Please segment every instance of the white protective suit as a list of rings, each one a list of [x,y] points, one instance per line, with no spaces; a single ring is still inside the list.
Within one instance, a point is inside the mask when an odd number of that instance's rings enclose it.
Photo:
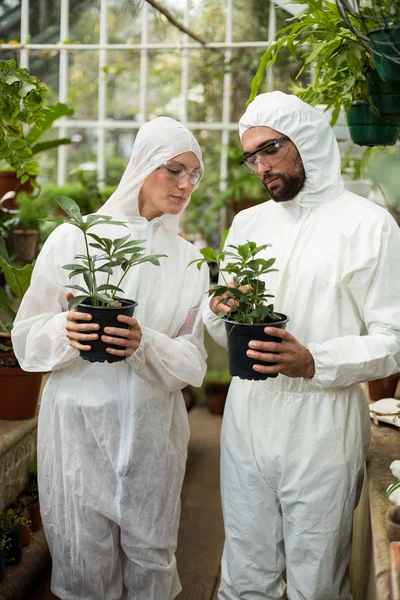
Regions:
[[[324,117],[296,97],[274,92],[258,96],[248,107],[240,122],[240,135],[253,126],[267,126],[287,135],[296,145],[304,164],[306,179],[303,189],[293,200],[279,203],[272,200],[241,212],[235,217],[226,243],[242,244],[249,240],[260,244],[271,243],[272,247],[264,251],[264,258],[276,257],[277,272],[266,275],[267,286],[275,296],[275,309],[291,317],[286,329],[313,353],[316,373],[312,379],[290,378],[283,375],[263,381],[247,381],[233,377],[223,418],[221,471],[225,540],[219,600],[248,599],[281,599],[284,591],[281,573],[287,568],[287,595],[290,600],[350,600],[348,565],[350,553],[353,510],[358,500],[370,434],[369,412],[365,396],[359,383],[398,372],[400,367],[400,232],[394,220],[385,210],[344,189],[340,173],[340,155],[332,130]],[[226,347],[225,325],[212,313],[207,300],[204,304],[203,316],[208,329],[217,342]]]
[[[94,233],[112,238],[131,234],[132,238],[146,240],[146,253],[165,253],[169,257],[160,259],[161,267],[146,263],[132,269],[123,281],[125,297],[137,300],[135,315],[142,329],[143,338],[136,352],[124,361],[115,363],[90,363],[80,358],[77,350],[69,346],[65,331],[67,304],[65,297],[69,273],[60,267],[83,250],[82,233],[72,226],[63,224],[51,234],[37,260],[31,284],[23,300],[16,319],[12,336],[15,352],[24,371],[51,371],[43,393],[39,418],[38,447],[40,499],[43,522],[53,561],[52,591],[63,600],[166,600],[174,598],[181,590],[175,560],[181,493],[189,435],[187,413],[181,391],[186,385],[200,386],[206,369],[200,306],[208,286],[208,269],[187,268],[188,263],[200,255],[193,245],[177,235],[178,216],[164,215],[149,222],[138,213],[138,192],[145,178],[165,161],[185,152],[193,152],[202,164],[200,147],[191,133],[174,119],[160,117],[142,126],[137,136],[129,164],[117,189],[99,212],[122,218],[129,227],[102,225],[94,228]]]

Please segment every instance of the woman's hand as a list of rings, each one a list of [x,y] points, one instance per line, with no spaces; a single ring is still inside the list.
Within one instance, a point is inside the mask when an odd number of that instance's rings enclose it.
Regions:
[[[91,346],[86,344],[91,340],[94,340],[98,338],[98,334],[92,330],[99,330],[99,325],[91,322],[93,316],[87,313],[79,312],[75,309],[71,311],[67,312],[66,319],[67,317],[66,325],[67,337],[69,341],[69,345],[81,351],[86,351],[91,350]],[[70,291],[66,295],[67,302],[74,297]],[[76,321],[87,321],[87,323],[79,323]]]
[[[121,323],[125,323],[129,325],[129,329],[110,327],[106,327],[104,331],[106,335],[102,335],[101,338],[103,342],[119,346],[121,346],[120,350],[107,347],[105,351],[116,356],[129,357],[136,351],[140,344],[142,337],[141,328],[137,320],[132,317],[120,314],[117,318]]]

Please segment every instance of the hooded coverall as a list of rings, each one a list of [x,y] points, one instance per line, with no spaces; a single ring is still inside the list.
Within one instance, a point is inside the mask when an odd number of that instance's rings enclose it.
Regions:
[[[352,520],[363,479],[363,468],[370,437],[369,410],[360,383],[400,372],[400,232],[394,220],[387,211],[344,189],[340,173],[340,154],[331,127],[320,113],[295,97],[275,92],[258,96],[248,107],[240,122],[240,136],[251,127],[266,126],[290,138],[298,149],[306,174],[304,187],[293,200],[282,202],[269,201],[241,212],[234,219],[226,244],[241,244],[252,241],[273,246],[264,251],[263,258],[276,257],[277,272],[265,276],[266,286],[275,296],[275,309],[291,317],[286,329],[311,352],[315,362],[315,375],[310,379],[279,376],[261,381],[232,379],[224,415],[221,442],[221,483],[226,539],[223,556],[219,600],[281,599],[285,590],[281,572],[287,570],[287,595],[290,600],[350,600],[348,569],[351,547]],[[211,311],[208,299],[204,304],[203,315],[207,328],[216,341],[226,347],[225,324]]]
[[[101,225],[94,228],[96,235],[116,238],[131,234],[132,239],[146,240],[146,253],[162,253],[169,257],[160,259],[160,267],[145,263],[133,268],[123,281],[124,296],[139,302],[134,315],[142,329],[142,341],[133,355],[118,363],[90,363],[79,357],[79,351],[69,345],[65,329],[66,323],[68,274],[61,266],[73,262],[74,255],[84,251],[81,231],[70,225],[61,225],[49,237],[36,262],[30,287],[21,304],[12,333],[13,347],[23,370],[50,372],[41,401],[38,436],[38,473],[42,518],[53,561],[51,590],[63,600],[166,600],[175,598],[181,588],[176,568],[175,553],[180,512],[180,494],[184,473],[189,435],[187,413],[181,391],[187,384],[200,386],[206,369],[200,305],[208,285],[208,270],[187,269],[188,262],[200,256],[194,246],[177,235],[178,216],[166,214],[149,222],[138,213],[138,192],[146,177],[166,161],[184,152],[194,152],[202,165],[201,150],[191,133],[173,119],[160,117],[142,126],[136,138],[131,159],[118,188],[100,211],[127,222],[127,227]]]

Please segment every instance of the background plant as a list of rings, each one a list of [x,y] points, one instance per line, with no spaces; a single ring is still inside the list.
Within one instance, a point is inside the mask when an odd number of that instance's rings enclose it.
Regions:
[[[73,258],[79,262],[63,265],[64,269],[70,271],[69,278],[82,275],[87,288],[77,285],[67,285],[68,288],[84,293],[69,300],[69,311],[89,297],[93,306],[107,306],[118,300],[116,293],[124,293],[120,286],[128,271],[134,266],[147,262],[160,266],[159,258],[167,256],[163,254],[145,255],[143,246],[144,240],[132,240],[129,235],[115,239],[100,237],[92,232],[88,233],[94,226],[104,223],[111,225],[126,225],[122,222],[112,220],[111,216],[93,214],[83,218],[78,206],[71,198],[61,197],[56,200],[62,209],[70,218],[66,222],[76,227],[82,232],[86,250],[86,254],[78,254]],[[119,267],[122,273],[116,286],[110,283],[110,279],[114,272],[114,267]],[[107,273],[107,280],[105,284],[98,285],[97,274]],[[99,250],[101,254],[91,254],[90,247]]]
[[[250,101],[256,96],[260,85],[265,76],[265,71],[275,63],[282,49],[286,49],[297,59],[299,50],[304,63],[296,76],[296,81],[307,66],[314,71],[314,80],[305,87],[293,83],[290,90],[310,105],[326,104],[328,108],[333,108],[331,124],[336,123],[341,107],[348,111],[353,101],[367,98],[367,86],[363,71],[366,66],[374,67],[373,59],[357,38],[348,28],[340,15],[335,3],[323,0],[293,0],[295,4],[305,5],[304,9],[296,18],[288,19],[291,23],[277,32],[277,39],[268,48],[261,58],[257,72],[251,84]]]
[[[45,105],[45,97],[48,90],[36,77],[29,75],[26,69],[18,68],[16,60],[12,59],[7,61],[0,61],[0,113],[3,117],[0,121],[0,159],[5,160],[16,173],[22,183],[30,180],[33,185],[39,187],[34,178],[40,174],[39,166],[33,157],[36,153],[71,142],[68,138],[38,142],[44,133],[51,128],[54,121],[64,116],[71,116],[74,111],[64,104]],[[30,126],[29,131],[25,132],[24,125]]]
[[[222,303],[227,304],[232,297],[236,300],[236,307],[228,314],[222,311],[218,313],[219,317],[242,323],[254,324],[271,322],[279,320],[280,316],[275,313],[273,304],[266,304],[273,295],[268,293],[265,282],[260,277],[278,269],[271,268],[277,259],[273,258],[269,259],[255,258],[258,254],[270,246],[270,243],[259,246],[254,242],[249,241],[245,244],[239,245],[228,244],[227,249],[224,249],[226,238],[228,234],[228,229],[222,236],[219,253],[212,248],[205,248],[200,250],[203,258],[192,261],[188,264],[196,263],[199,270],[205,262],[216,262],[225,284],[226,285],[217,285],[209,290],[209,296],[220,296],[228,291],[231,296],[223,298]],[[234,287],[229,286],[225,274],[230,275],[229,279],[233,278]]]

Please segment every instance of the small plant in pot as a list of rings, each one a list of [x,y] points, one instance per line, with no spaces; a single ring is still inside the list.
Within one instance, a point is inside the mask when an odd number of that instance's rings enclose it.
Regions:
[[[6,547],[8,547],[9,543],[9,538],[0,536],[0,583],[4,578],[5,574],[4,567],[4,556]]]
[[[285,314],[274,312],[274,307],[270,300],[274,296],[269,294],[263,277],[267,274],[277,270],[273,268],[276,258],[266,259],[257,256],[271,245],[267,244],[259,246],[254,242],[249,241],[245,244],[239,245],[228,245],[225,251],[224,246],[228,231],[226,231],[222,237],[219,253],[212,248],[205,248],[200,251],[204,258],[194,260],[190,264],[196,263],[199,270],[204,262],[214,262],[218,265],[224,284],[213,287],[208,292],[210,296],[221,296],[228,293],[222,301],[226,305],[234,298],[235,305],[228,314],[222,311],[217,315],[224,320],[227,334],[228,348],[229,371],[232,376],[238,376],[243,379],[255,379],[259,380],[277,376],[277,374],[270,375],[256,372],[253,367],[258,361],[247,356],[248,344],[250,340],[271,341],[280,343],[279,339],[264,332],[264,328],[268,325],[284,329],[289,319]],[[229,280],[233,279],[233,287],[229,283],[225,274],[229,276]],[[273,364],[265,362],[265,366]]]
[[[5,546],[4,551],[4,562],[6,566],[11,565],[16,565],[20,563],[22,556],[21,533],[21,526],[26,520],[26,514],[22,511],[18,511],[12,508],[9,508],[0,513],[0,539],[7,538],[8,541]]]
[[[78,206],[72,199],[65,197],[58,197],[56,201],[69,218],[66,222],[76,227],[81,231],[84,238],[86,253],[75,255],[74,259],[79,262],[63,265],[64,269],[70,271],[69,278],[81,276],[86,289],[81,285],[67,285],[68,288],[81,292],[81,294],[71,299],[68,305],[69,310],[76,308],[79,312],[90,313],[93,318],[93,323],[99,324],[98,339],[91,341],[91,351],[79,351],[82,358],[91,362],[117,362],[124,358],[112,355],[105,351],[107,347],[121,348],[106,343],[101,340],[105,327],[129,328],[116,319],[120,313],[132,317],[137,304],[135,300],[121,298],[120,294],[124,293],[121,287],[122,282],[131,268],[145,262],[149,262],[156,266],[160,265],[159,259],[167,256],[163,254],[145,255],[143,246],[144,240],[132,240],[129,235],[115,239],[104,238],[90,231],[94,226],[102,224],[126,226],[123,222],[115,221],[109,216],[97,214],[93,214],[83,218]],[[111,282],[111,276],[116,275],[116,285]],[[97,250],[98,254],[92,254],[90,248]],[[106,278],[105,283],[100,284],[98,280]]]

